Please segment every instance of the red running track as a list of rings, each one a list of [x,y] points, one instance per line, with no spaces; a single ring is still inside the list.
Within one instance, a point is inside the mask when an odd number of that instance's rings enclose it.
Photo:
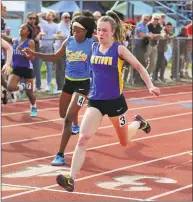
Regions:
[[[107,116],[105,116],[97,133],[91,142],[86,157],[86,161],[79,175],[76,183],[75,192],[69,194],[55,184],[55,176],[59,173],[69,172],[69,169],[74,148],[77,142],[78,136],[72,136],[66,151],[67,165],[53,168],[50,164],[59,146],[63,120],[59,118],[58,111],[58,98],[37,101],[39,116],[33,119],[29,117],[29,103],[25,102],[9,104],[2,107],[2,200],[37,200],[41,201],[46,200],[105,200],[109,201],[142,200],[192,200],[192,194],[192,85],[183,85],[181,86],[176,86],[161,88],[161,98],[152,97],[146,89],[126,91],[124,92],[129,108],[128,113],[129,121],[132,121],[134,114],[140,114],[146,118],[150,123],[152,127],[152,132],[147,135],[140,131],[131,144],[127,147],[120,146],[114,130]],[[79,115],[80,122],[87,106],[84,106]]]

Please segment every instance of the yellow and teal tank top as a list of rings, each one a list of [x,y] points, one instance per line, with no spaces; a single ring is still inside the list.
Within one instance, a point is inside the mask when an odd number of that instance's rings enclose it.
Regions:
[[[94,41],[94,37],[90,38],[86,38],[84,42],[80,43],[77,42],[73,36],[72,36],[67,40],[66,49],[66,66],[65,77],[69,79],[69,80],[76,81],[85,80],[90,78],[90,59],[92,47],[92,45]]]

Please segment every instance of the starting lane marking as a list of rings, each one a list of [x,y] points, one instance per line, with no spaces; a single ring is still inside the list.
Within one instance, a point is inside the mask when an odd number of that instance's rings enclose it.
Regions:
[[[62,173],[68,174],[70,172],[70,168],[55,166],[51,166],[47,164],[42,164],[35,166],[31,166],[27,167],[22,170],[14,172],[3,174],[2,176],[6,178],[21,178],[32,177],[39,176],[41,177],[46,176],[44,177],[52,176],[56,176]]]
[[[146,199],[144,200],[148,201],[160,198],[161,197],[175,193],[181,191],[192,187],[192,184],[189,184],[189,185],[182,187],[181,187],[177,189],[172,190],[158,195],[156,195]]]
[[[91,175],[80,178],[77,179],[76,182],[85,180],[101,176],[120,171],[136,167],[149,164],[152,163],[157,162],[168,159],[181,156],[191,152],[191,150],[189,151],[183,152],[167,156],[166,156],[159,158],[143,162],[142,162],[135,164],[123,167],[122,167],[115,169],[103,172],[96,174]],[[51,188],[56,187],[59,185],[57,184],[53,184],[45,187],[34,189],[36,190],[25,191],[21,193],[11,195],[4,197],[2,197],[2,199],[6,199],[11,198],[18,196],[25,195],[31,193],[38,192],[36,191],[46,190]]]
[[[101,188],[105,189],[123,191],[150,191],[153,189],[149,186],[151,186],[149,182],[146,183],[145,180],[149,179],[153,182],[165,184],[173,184],[177,183],[177,181],[170,178],[153,176],[139,175],[125,175],[121,176],[117,176],[113,177],[111,181],[108,181],[96,182],[96,185]]]

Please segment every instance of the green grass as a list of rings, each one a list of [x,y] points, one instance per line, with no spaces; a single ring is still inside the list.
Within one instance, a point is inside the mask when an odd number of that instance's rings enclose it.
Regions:
[[[172,61],[170,61],[167,66],[166,69],[170,70],[172,67]],[[190,61],[188,68],[192,68],[192,63]]]
[[[42,79],[46,79],[46,75],[47,69],[46,71],[46,66],[45,62],[42,62],[41,71],[41,77]],[[52,71],[52,78],[55,78],[55,71]]]

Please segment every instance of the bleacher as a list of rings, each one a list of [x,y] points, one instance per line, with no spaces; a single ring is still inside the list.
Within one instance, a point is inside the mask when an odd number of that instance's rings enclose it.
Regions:
[[[177,21],[177,24],[183,24],[185,25],[189,23],[192,19],[192,1],[184,0],[178,0],[174,1],[155,1],[153,2],[154,6],[154,10],[160,9],[164,11],[162,12],[165,12],[167,16],[169,16],[173,18]]]

